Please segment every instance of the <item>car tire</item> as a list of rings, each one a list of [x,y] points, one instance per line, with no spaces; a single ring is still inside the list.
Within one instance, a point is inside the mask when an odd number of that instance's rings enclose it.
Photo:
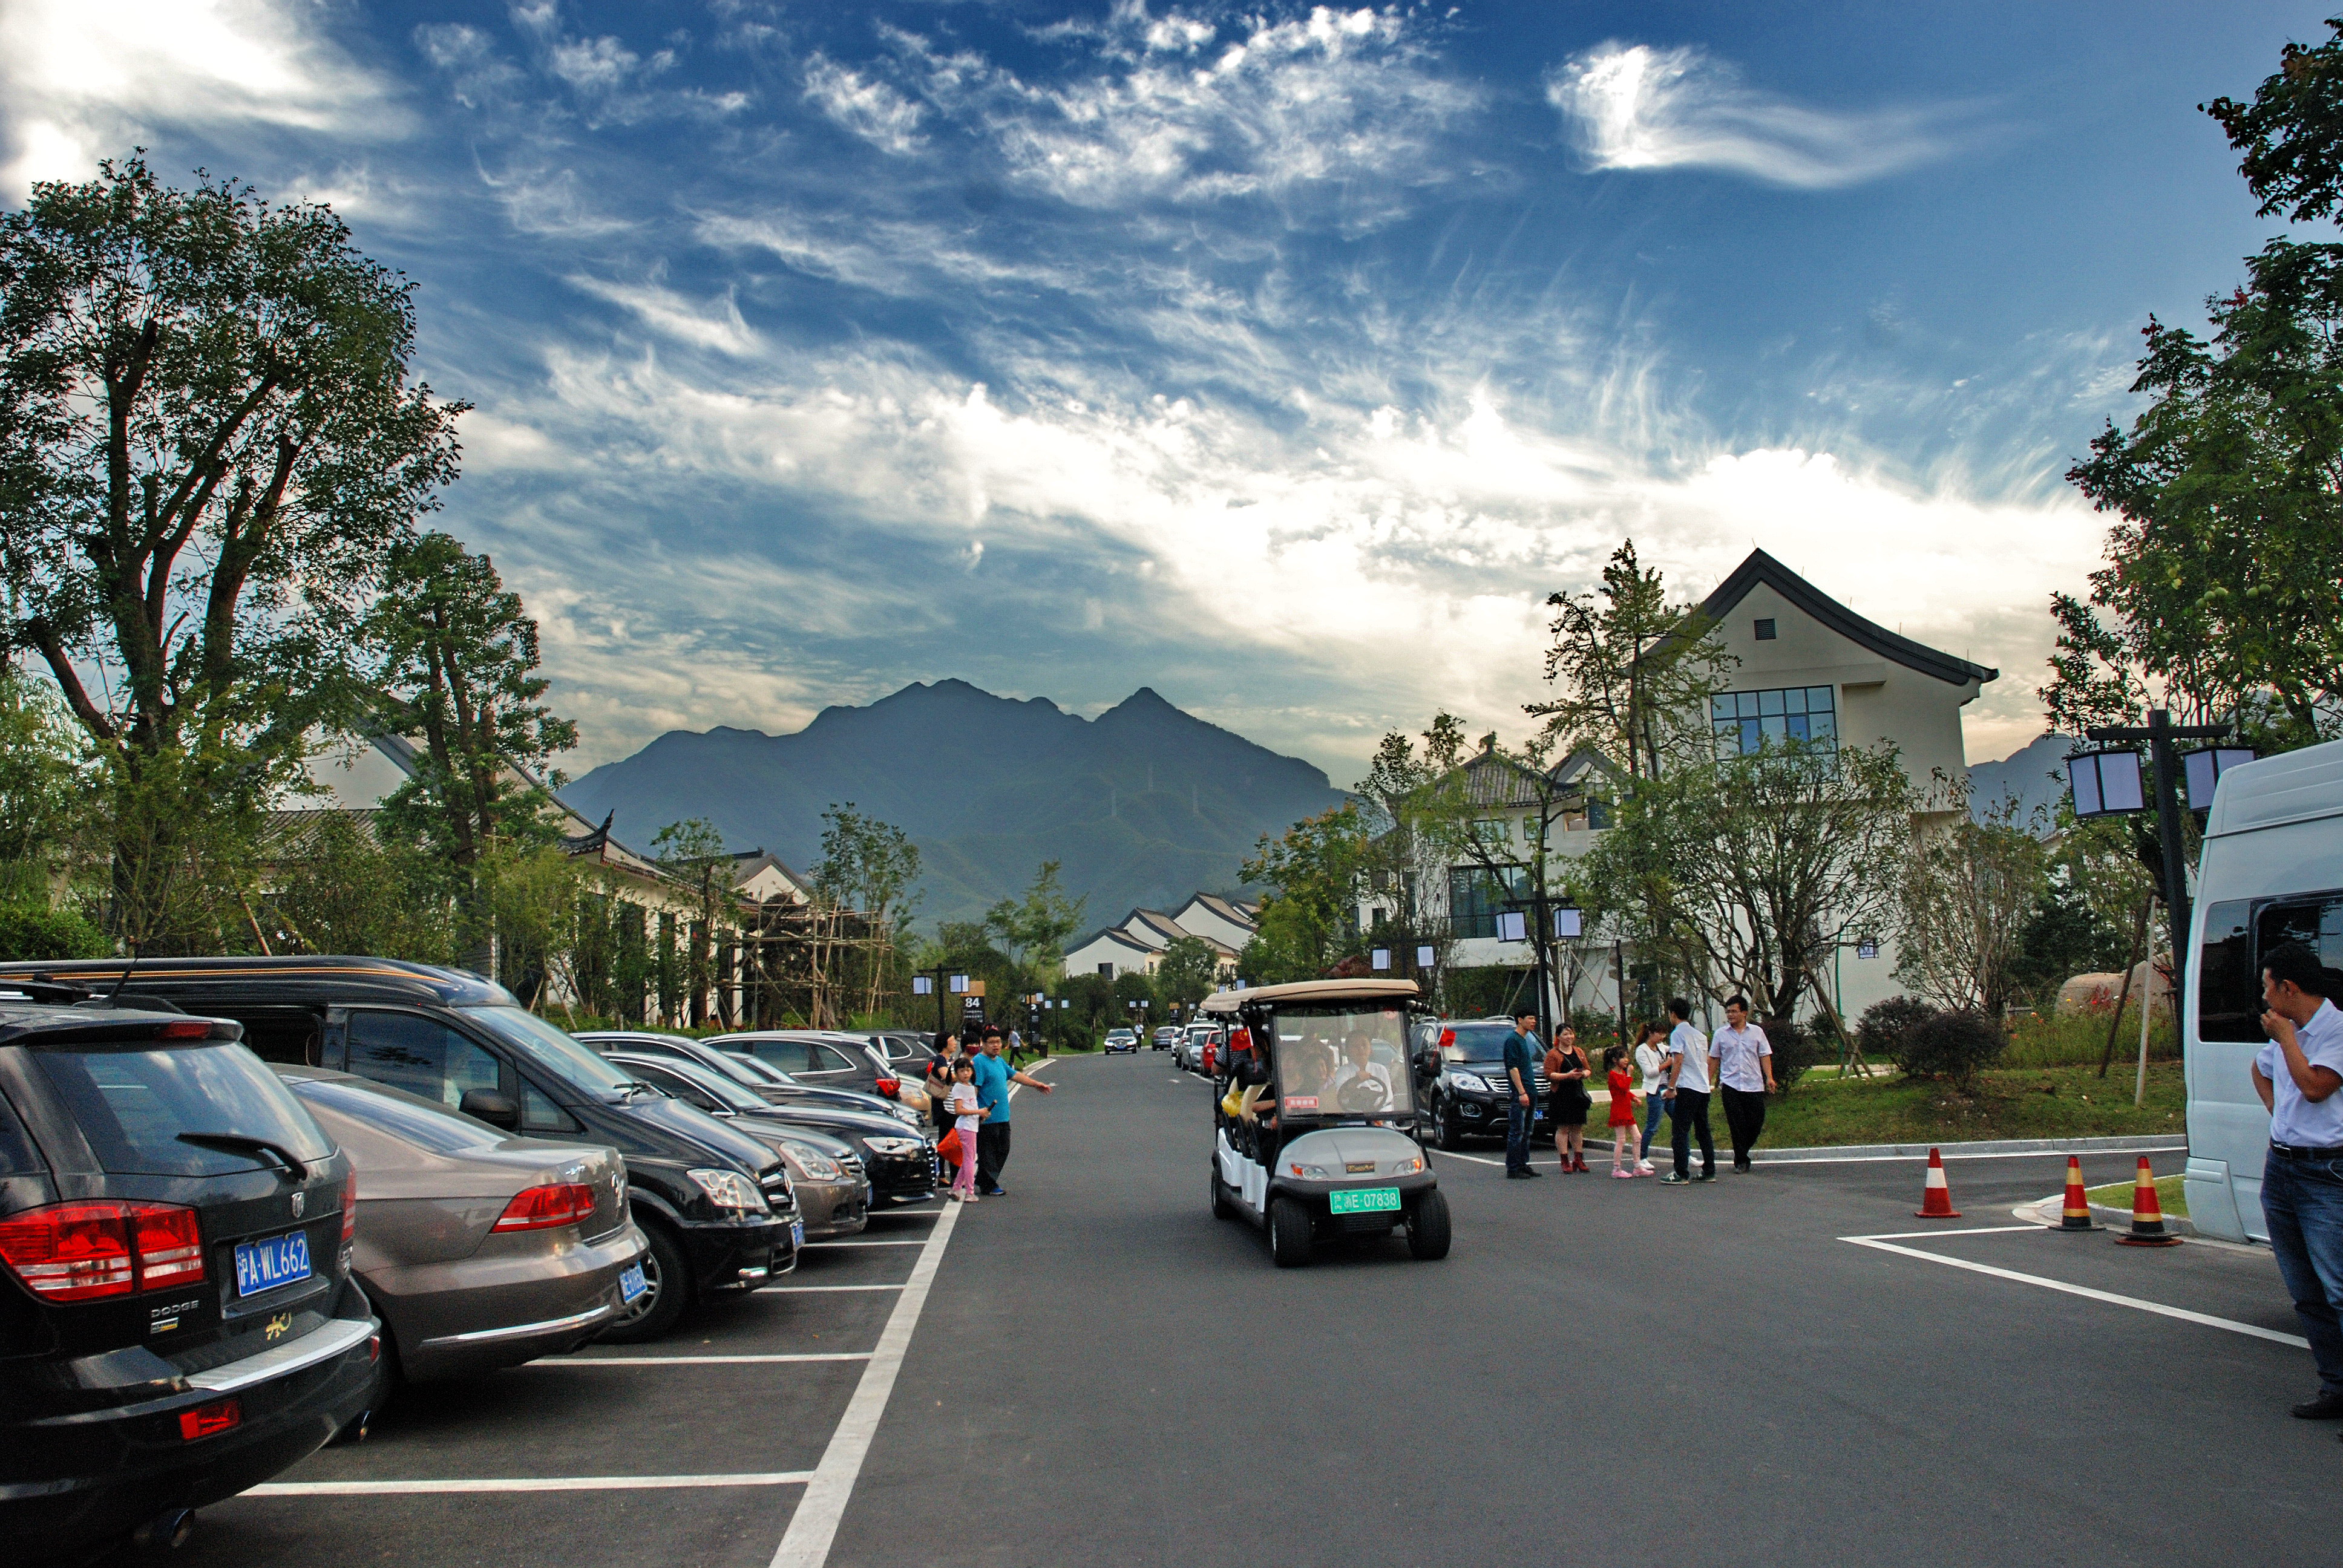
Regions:
[[[1453,1152],[1462,1149],[1464,1138],[1456,1121],[1453,1106],[1444,1106],[1436,1113],[1434,1144],[1440,1151]]]
[[[690,1302],[691,1289],[688,1263],[680,1244],[661,1224],[639,1211],[636,1216],[649,1245],[642,1261],[649,1291],[634,1308],[627,1310],[598,1336],[603,1343],[639,1343],[659,1339],[671,1331]]]
[[[1287,1196],[1281,1196],[1272,1200],[1269,1211],[1271,1249],[1275,1264],[1282,1269],[1305,1265],[1310,1260],[1312,1241],[1312,1222],[1309,1210],[1300,1200]]]
[[[1436,1190],[1423,1194],[1407,1212],[1407,1240],[1412,1257],[1423,1261],[1436,1261],[1448,1255],[1452,1240],[1450,1211],[1444,1195]]]
[[[1231,1200],[1228,1190],[1219,1177],[1216,1160],[1208,1166],[1212,1213],[1216,1220],[1230,1220],[1237,1217],[1238,1211]]]

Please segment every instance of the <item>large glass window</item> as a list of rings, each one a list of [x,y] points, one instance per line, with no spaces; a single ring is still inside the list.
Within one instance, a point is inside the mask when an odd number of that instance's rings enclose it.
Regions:
[[[1494,938],[1497,934],[1497,914],[1510,900],[1526,900],[1529,892],[1527,868],[1507,867],[1496,871],[1478,867],[1456,867],[1450,869],[1450,919],[1452,934],[1457,938]]]
[[[263,1169],[273,1163],[266,1153],[233,1148],[208,1148],[182,1141],[180,1134],[217,1133],[267,1141],[304,1162],[329,1158],[334,1149],[277,1078],[243,1046],[224,1044],[176,1050],[130,1050],[36,1049],[32,1052],[106,1171],[116,1174],[209,1175]]]
[[[348,1024],[348,1071],[452,1109],[459,1108],[465,1093],[474,1090],[500,1092],[500,1065],[496,1057],[460,1032],[431,1018],[408,1013],[361,1010],[352,1013]]]
[[[1412,1112],[1412,1078],[1405,1055],[1406,1016],[1399,1010],[1315,1009],[1305,1011],[1281,1010],[1276,1013],[1276,1084],[1281,1111],[1287,1116],[1396,1116]]]
[[[1753,755],[1770,745],[1778,748],[1792,740],[1835,749],[1837,739],[1834,687],[1819,686],[1718,694],[1712,700],[1713,723],[1720,755]]]

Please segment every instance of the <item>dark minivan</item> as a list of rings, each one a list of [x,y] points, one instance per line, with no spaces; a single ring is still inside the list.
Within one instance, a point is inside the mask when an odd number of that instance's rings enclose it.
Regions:
[[[137,965],[127,990],[186,1010],[240,1020],[247,1041],[264,1060],[342,1070],[392,1086],[523,1135],[609,1145],[625,1158],[631,1213],[650,1244],[643,1262],[649,1289],[603,1338],[627,1342],[663,1335],[692,1301],[711,1292],[757,1289],[795,1268],[802,1228],[784,1164],[768,1146],[641,1084],[521,1005],[507,989],[468,972],[384,958],[317,957],[146,960]],[[111,987],[122,980],[121,960],[69,963],[0,965],[0,980],[37,970],[86,986]]]
[[[268,1480],[364,1418],[376,1384],[379,1324],[350,1275],[355,1188],[349,1162],[266,1067],[240,1044],[234,1021],[65,1002],[78,992],[25,984],[0,1000],[0,1534],[28,1563],[126,1535],[149,1545],[177,1545],[196,1509]]]

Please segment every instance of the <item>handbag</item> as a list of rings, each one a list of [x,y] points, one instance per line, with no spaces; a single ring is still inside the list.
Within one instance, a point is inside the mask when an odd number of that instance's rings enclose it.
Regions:
[[[936,1144],[936,1151],[939,1157],[955,1165],[960,1163],[962,1148],[958,1129],[956,1127],[945,1134]]]

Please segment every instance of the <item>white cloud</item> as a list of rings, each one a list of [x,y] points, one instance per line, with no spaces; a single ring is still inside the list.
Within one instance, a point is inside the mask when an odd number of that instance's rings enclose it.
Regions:
[[[651,328],[675,340],[738,357],[759,352],[761,341],[742,317],[732,289],[716,298],[698,304],[659,285],[628,286],[573,274],[566,280],[573,286],[630,311]]]
[[[1805,106],[1746,87],[1732,66],[1692,47],[1666,49],[1610,43],[1575,56],[1546,75],[1546,97],[1570,124],[1592,168],[1644,170],[1689,167],[1721,169],[1785,186],[1810,189],[1838,187],[1888,175],[1942,155],[1948,147],[1942,110],[1885,110],[1841,114]]]
[[[0,118],[9,155],[4,182],[11,194],[23,195],[35,179],[88,177],[101,156],[120,153],[156,126],[191,126],[213,130],[256,124],[368,141],[401,134],[407,123],[388,87],[315,31],[313,7],[266,0],[11,0],[0,9]]]
[[[919,150],[925,143],[917,131],[926,111],[887,83],[868,78],[816,53],[809,58],[805,69],[804,96],[833,122],[890,154],[906,155]]]

